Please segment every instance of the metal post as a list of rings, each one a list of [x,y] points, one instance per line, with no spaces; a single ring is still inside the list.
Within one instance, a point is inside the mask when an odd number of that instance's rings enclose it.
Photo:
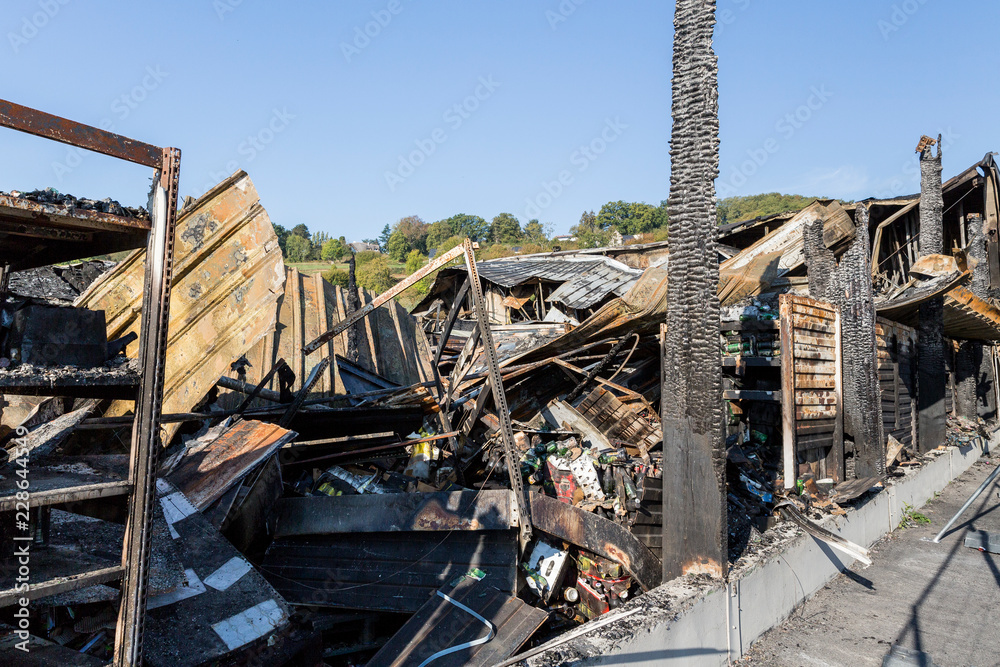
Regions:
[[[944,535],[959,518],[971,505],[1000,474],[1000,464],[988,477],[952,518],[933,539],[933,543],[939,543]]]
[[[484,304],[484,296],[478,274],[471,240],[467,238],[464,244],[465,256],[472,296],[485,356],[488,363],[489,380],[500,424],[501,441],[504,449],[505,459],[517,508],[522,550],[526,547],[532,536],[532,529],[530,515],[530,506],[524,490],[520,469],[520,459],[515,453],[514,439],[510,412],[507,403],[494,342]]]
[[[137,396],[130,457],[130,479],[133,488],[129,503],[122,557],[124,572],[121,589],[121,600],[115,638],[114,667],[124,667],[141,664],[143,624],[146,606],[155,483],[159,451],[161,447],[159,435],[167,339],[180,159],[180,149],[164,148],[161,167],[153,189],[150,204],[152,223],[147,249],[139,354],[141,369],[140,389]]]

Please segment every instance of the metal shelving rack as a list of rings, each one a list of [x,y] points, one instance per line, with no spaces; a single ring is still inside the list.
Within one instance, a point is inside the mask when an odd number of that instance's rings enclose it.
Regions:
[[[116,388],[135,398],[135,411],[127,483],[80,484],[42,494],[41,505],[126,493],[129,497],[121,566],[87,571],[54,580],[31,583],[33,598],[120,579],[121,589],[113,665],[118,667],[140,664],[148,579],[155,480],[160,446],[159,435],[181,150],[157,147],[0,99],[0,126],[156,169],[150,199],[150,221],[80,210],[0,196],[0,285],[6,284],[6,273],[125,249],[147,248],[139,353],[140,371],[137,380]],[[89,390],[85,387],[53,387],[50,381],[31,382],[30,378],[15,384],[0,382],[0,393],[79,395]]]

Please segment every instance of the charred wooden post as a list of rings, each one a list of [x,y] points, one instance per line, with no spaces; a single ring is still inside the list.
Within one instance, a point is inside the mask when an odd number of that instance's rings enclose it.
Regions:
[[[671,255],[668,270],[668,306],[662,356],[663,482],[663,581],[685,574],[706,574],[722,578],[727,572],[727,515],[719,334],[720,317],[717,287],[719,278],[714,181],[718,174],[717,58],[712,47],[716,0],[676,0],[673,57],[670,216]]]
[[[925,453],[945,443],[946,419],[945,401],[946,387],[946,376],[943,328],[943,297],[937,297],[921,305],[919,310],[918,367],[918,449],[920,453]],[[933,154],[932,146],[926,146],[920,155],[921,176],[919,256],[944,252],[943,237],[942,154],[939,136],[937,156]]]
[[[975,261],[970,289],[977,296],[984,299],[996,298],[998,292],[990,287],[990,268],[987,235],[981,214],[970,213],[966,218],[969,256]],[[974,384],[977,415],[992,423],[997,420],[996,382],[992,354],[992,347],[976,342],[973,349],[973,363],[977,376]]]
[[[860,203],[857,208],[855,239],[838,262],[823,240],[823,220],[814,220],[803,231],[804,250],[808,267],[810,296],[841,306],[843,373],[843,404],[845,433],[853,439],[856,451],[856,476],[861,477],[883,476],[885,469],[885,440],[881,415],[881,392],[879,382],[875,325],[876,317],[870,267],[869,214],[867,207]]]
[[[352,252],[348,261],[348,267],[347,314],[350,315],[361,308],[356,279],[356,260]],[[358,329],[361,324],[357,324],[348,328],[347,333],[347,343],[346,358],[352,361],[357,362],[360,358],[358,342]]]

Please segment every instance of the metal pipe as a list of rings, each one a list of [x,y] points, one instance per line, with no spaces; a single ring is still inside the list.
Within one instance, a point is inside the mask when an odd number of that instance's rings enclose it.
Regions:
[[[988,476],[981,485],[937,535],[932,541],[938,544],[944,535],[959,518],[983,492],[1000,474],[1000,464],[996,469]]]

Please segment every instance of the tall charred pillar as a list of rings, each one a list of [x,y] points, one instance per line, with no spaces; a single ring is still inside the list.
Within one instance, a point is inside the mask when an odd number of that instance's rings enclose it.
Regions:
[[[937,297],[921,305],[919,313],[918,352],[918,449],[920,453],[925,453],[945,443],[946,425],[945,394],[946,390],[946,374],[943,329],[943,297]],[[942,159],[940,136],[939,135],[937,156],[933,154],[933,146],[927,146],[920,155],[921,182],[919,237],[919,255],[939,254],[944,251],[943,230]]]
[[[869,214],[867,207],[859,203],[856,218],[856,236],[850,247],[841,257],[839,263],[823,241],[823,220],[815,220],[803,229],[803,245],[808,268],[811,297],[827,301],[840,307],[841,313],[843,373],[843,404],[845,432],[854,440],[856,451],[855,473],[859,477],[881,477],[885,472],[885,439],[882,422],[875,328],[876,317],[870,267]],[[844,479],[844,469],[839,473]]]
[[[352,251],[348,263],[347,316],[361,308],[356,279],[356,261]],[[360,358],[358,340],[361,323],[357,323],[348,328],[347,333],[347,343],[346,358],[356,363]]]
[[[996,380],[993,363],[991,346],[977,342],[973,344],[973,366],[976,370],[974,386],[977,415],[992,423],[997,421]],[[990,286],[990,273],[987,243],[987,234],[984,228],[984,220],[980,214],[973,213],[968,215],[966,223],[968,232],[969,248],[969,255],[975,262],[970,289],[977,296],[984,299],[996,298],[997,294]]]
[[[722,578],[727,572],[727,522],[719,334],[718,267],[714,178],[718,176],[718,146],[717,59],[712,46],[716,0],[676,0],[674,21],[675,31],[673,60],[670,210],[670,261],[668,265],[668,307],[663,345],[662,393],[663,447],[663,564],[665,581],[684,574],[706,574]]]

